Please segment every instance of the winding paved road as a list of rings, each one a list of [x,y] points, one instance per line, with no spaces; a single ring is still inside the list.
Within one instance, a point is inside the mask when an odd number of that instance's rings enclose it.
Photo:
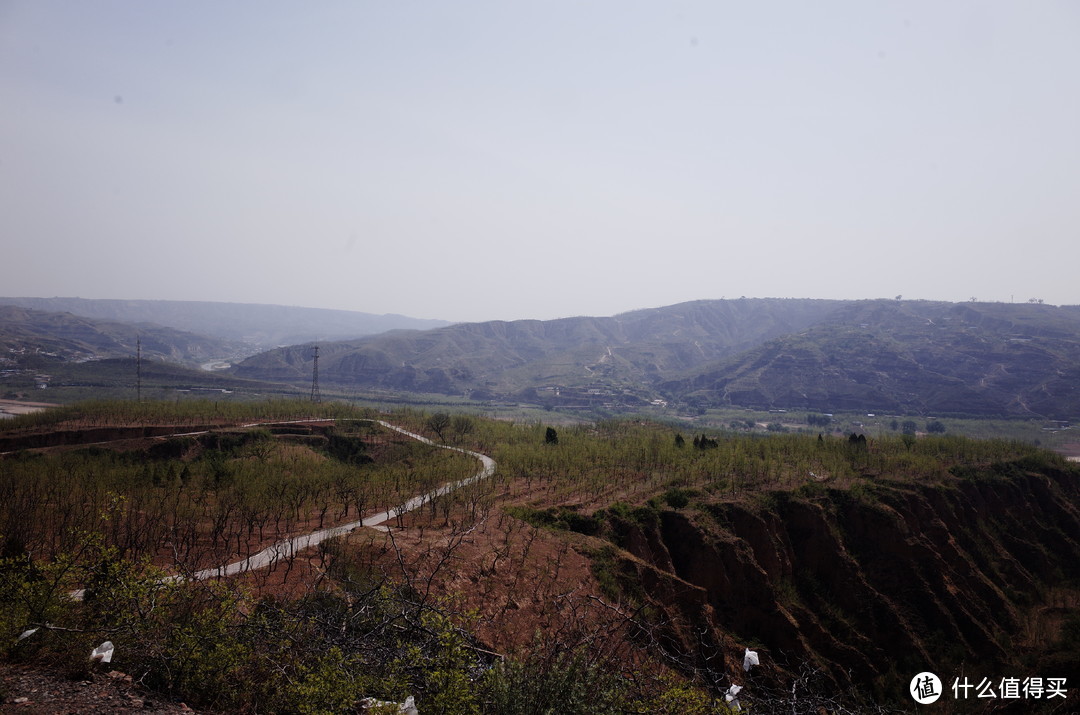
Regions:
[[[432,499],[449,493],[459,488],[489,477],[495,472],[496,462],[489,457],[477,452],[439,444],[419,434],[411,432],[381,420],[371,420],[387,428],[431,445],[467,454],[480,460],[483,466],[475,475],[462,480],[445,484],[432,491],[417,496],[396,507],[353,522],[280,541],[245,559],[233,563],[199,571],[192,575],[193,580],[201,580],[214,577],[229,576],[266,567],[283,558],[289,558],[303,550],[317,545],[322,542],[351,532],[360,527],[375,527],[389,520],[425,505]],[[243,425],[249,428],[260,425]],[[183,578],[178,576],[173,579]]]
[[[449,493],[459,488],[492,476],[496,468],[496,462],[484,454],[456,447],[441,445],[421,435],[381,420],[363,420],[377,423],[385,427],[430,445],[466,454],[476,458],[483,464],[481,470],[469,478],[445,484],[429,492],[414,497],[394,508],[374,514],[357,521],[280,541],[247,558],[236,562],[198,571],[191,575],[191,580],[204,580],[209,578],[230,576],[267,567],[284,558],[289,558],[306,549],[317,545],[324,541],[349,533],[360,527],[376,527],[391,519],[421,507],[435,498]],[[255,423],[240,425],[244,428],[275,425],[335,421],[329,418],[286,421],[285,422]],[[161,437],[192,436],[206,433],[202,431],[167,435]],[[186,580],[181,574],[162,579],[166,582]],[[81,589],[70,594],[77,600],[81,600],[85,591]]]

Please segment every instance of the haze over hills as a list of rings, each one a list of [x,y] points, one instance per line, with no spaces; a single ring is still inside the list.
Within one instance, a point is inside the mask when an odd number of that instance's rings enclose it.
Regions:
[[[846,305],[807,331],[772,340],[730,360],[705,365],[658,387],[664,394],[704,405],[729,404],[762,408],[778,407],[828,411],[863,410],[923,414],[1064,416],[1080,414],[1080,308],[1003,304],[870,301]]]
[[[49,353],[67,361],[133,356],[136,335],[141,336],[144,356],[191,366],[216,358],[250,356],[233,366],[234,378],[310,386],[313,342],[320,343],[320,377],[327,386],[466,396],[473,399],[517,401],[557,408],[627,410],[656,404],[691,413],[719,406],[835,412],[856,411],[933,415],[1012,416],[1074,419],[1080,410],[1080,306],[881,300],[854,301],[779,299],[704,300],[604,317],[462,323],[423,330],[401,329],[333,342],[326,335],[380,325],[379,316],[276,306],[155,301],[72,301],[68,307],[108,315],[145,316],[212,329],[213,337],[163,327],[12,307],[0,310],[0,346],[7,351]],[[253,354],[262,341],[312,336],[298,343]],[[436,323],[381,315],[381,325]],[[62,306],[67,299],[22,299],[28,302]]]
[[[0,304],[12,305],[44,311],[67,312],[84,317],[131,323],[152,323],[247,345],[243,353],[249,354],[274,347],[321,340],[345,340],[401,328],[424,329],[449,325],[448,321],[419,319],[393,314],[380,315],[351,311],[273,305],[192,301],[88,299],[59,297],[49,298],[0,298]]]
[[[659,379],[710,361],[721,359],[751,348],[771,338],[808,328],[840,305],[838,301],[753,299],[734,301],[698,301],[672,306],[634,311],[610,317],[578,317],[545,321],[531,320],[466,323],[428,331],[398,331],[360,340],[321,345],[320,369],[328,381],[394,389],[453,394],[468,393],[479,400],[522,393],[525,398],[535,398],[538,388],[552,388],[550,397],[567,395],[593,389],[628,391],[622,397],[633,405],[654,392],[651,386]],[[249,358],[235,368],[238,375],[262,379],[295,380],[311,374],[310,350],[296,345]]]
[[[1080,412],[1080,307],[1033,304],[967,303],[883,300],[849,301],[777,299],[742,299],[693,302],[608,317],[460,324],[427,331],[399,331],[352,341],[321,345],[320,378],[351,386],[466,395],[479,399],[512,398],[559,407],[633,408],[659,400],[694,409],[727,405],[761,408],[1043,417],[1066,418]],[[235,366],[236,374],[247,378],[296,382],[311,378],[311,349],[295,345],[254,356]]]
[[[93,359],[133,357],[140,343],[143,357],[149,360],[164,360],[182,365],[195,366],[213,358],[243,353],[239,342],[209,337],[158,325],[86,318],[66,312],[50,312],[0,304],[0,352],[9,360],[26,355],[44,355],[68,362],[80,362]]]

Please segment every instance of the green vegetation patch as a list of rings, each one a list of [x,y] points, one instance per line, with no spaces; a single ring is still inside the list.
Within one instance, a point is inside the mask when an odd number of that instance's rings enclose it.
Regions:
[[[591,570],[604,596],[613,602],[629,602],[635,604],[645,603],[646,596],[638,574],[632,563],[621,556],[619,551],[611,545],[606,544],[587,553],[591,561]]]
[[[367,446],[363,439],[359,437],[344,435],[333,432],[328,435],[326,450],[332,457],[346,464],[354,465],[370,464],[373,460],[367,453]]]
[[[603,523],[594,516],[582,514],[575,507],[563,506],[540,509],[524,506],[515,506],[506,508],[506,513],[535,527],[557,529],[575,532],[591,536],[599,534]]]

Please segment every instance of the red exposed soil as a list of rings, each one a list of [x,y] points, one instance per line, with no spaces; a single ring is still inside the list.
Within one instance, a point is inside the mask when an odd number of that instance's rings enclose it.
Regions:
[[[153,714],[192,713],[196,711],[182,703],[170,701],[156,694],[143,692],[131,682],[130,676],[114,671],[91,674],[87,679],[68,679],[49,671],[37,668],[0,663],[0,680],[2,687],[0,701],[0,713],[17,713],[25,715],[51,715],[59,713],[138,713]]]
[[[602,597],[591,571],[590,559],[582,553],[585,546],[503,515],[493,515],[470,527],[433,525],[421,517],[412,520],[412,526],[389,533],[354,533],[347,540],[365,558],[390,567],[400,558],[404,561],[410,582],[421,590],[429,590],[435,598],[448,599],[449,608],[460,613],[475,613],[476,634],[490,649],[505,654],[530,643],[537,630],[553,632],[566,623],[568,614],[596,608]],[[393,575],[403,576],[399,567]]]
[[[968,658],[1002,670],[1012,662],[1000,644],[1007,636],[1031,655],[1034,642],[1056,637],[1064,618],[1076,608],[1075,592],[1058,590],[1062,604],[1045,601],[1040,588],[1080,557],[1080,512],[1075,505],[1079,489],[1066,475],[1029,473],[960,482],[948,488],[877,481],[866,497],[854,498],[844,490],[826,490],[812,499],[787,495],[768,507],[744,501],[721,501],[698,513],[661,509],[655,522],[626,524],[617,548],[599,538],[533,527],[504,513],[506,505],[542,505],[574,501],[521,480],[510,481],[487,512],[442,514],[423,509],[405,516],[391,529],[359,529],[329,548],[312,549],[293,560],[241,578],[259,594],[302,595],[319,583],[335,557],[385,573],[458,615],[488,650],[511,655],[529,648],[537,631],[550,638],[602,643],[622,650],[630,663],[662,640],[670,652],[713,658],[706,665],[719,673],[739,673],[743,639],[752,637],[797,661],[815,663],[839,682],[854,680],[890,687],[899,658],[935,660],[945,642]],[[613,553],[609,566],[640,589],[634,604],[649,609],[656,631],[647,633],[634,627],[628,605],[610,597],[610,582],[601,587],[595,555],[604,547]],[[332,525],[309,519],[290,523],[286,533],[255,535],[240,547],[251,553],[284,537]],[[207,551],[204,560],[236,556]]]

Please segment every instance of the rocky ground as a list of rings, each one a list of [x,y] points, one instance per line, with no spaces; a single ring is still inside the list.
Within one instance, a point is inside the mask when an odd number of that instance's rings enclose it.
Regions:
[[[0,713],[40,714],[125,713],[192,713],[196,711],[182,703],[171,701],[167,697],[142,691],[128,675],[115,671],[90,674],[89,679],[68,679],[56,673],[34,667],[0,663]]]

